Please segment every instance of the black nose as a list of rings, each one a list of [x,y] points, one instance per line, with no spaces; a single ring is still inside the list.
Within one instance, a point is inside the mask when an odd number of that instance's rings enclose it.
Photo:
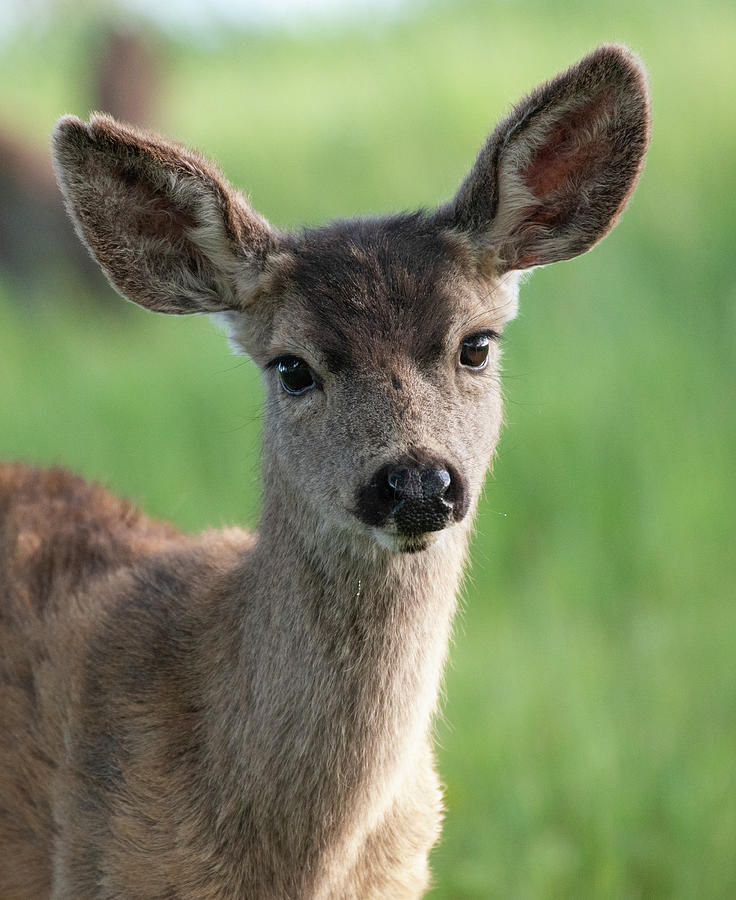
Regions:
[[[380,468],[365,486],[359,490],[356,513],[361,520],[370,525],[384,527],[393,522],[399,534],[416,535],[441,530],[451,521],[459,521],[465,513],[464,492],[460,477],[451,465],[415,456],[403,458]]]

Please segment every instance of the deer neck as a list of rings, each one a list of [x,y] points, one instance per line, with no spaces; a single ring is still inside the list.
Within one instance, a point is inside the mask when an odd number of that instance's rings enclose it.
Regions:
[[[415,728],[419,709],[426,728],[432,711],[446,651],[467,542],[467,526],[461,525],[444,532],[430,548],[416,553],[404,553],[383,549],[369,535],[357,539],[353,534],[325,531],[311,511],[282,500],[265,508],[258,550],[259,570],[268,580],[268,587],[261,595],[269,597],[273,616],[294,626],[279,630],[280,650],[296,661],[305,652],[304,666],[318,679],[339,680],[353,715],[358,701],[375,722],[380,720],[393,741],[404,724]],[[323,689],[324,684],[314,683],[313,690]]]

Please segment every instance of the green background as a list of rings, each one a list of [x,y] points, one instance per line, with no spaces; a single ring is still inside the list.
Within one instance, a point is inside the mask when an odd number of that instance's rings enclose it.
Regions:
[[[155,128],[205,150],[271,221],[283,226],[437,203],[451,195],[494,122],[526,91],[607,40],[625,41],[642,56],[651,74],[654,120],[652,147],[641,183],[619,227],[591,255],[535,273],[523,290],[520,318],[506,332],[504,371],[508,423],[481,507],[436,735],[448,810],[442,842],[432,857],[438,898],[736,898],[736,270],[733,253],[736,230],[736,6],[727,2],[546,3],[523,1],[416,5],[391,22],[284,31],[222,32],[198,49],[182,37],[151,35],[163,65]],[[71,269],[44,270],[41,258],[30,290],[0,276],[0,457],[66,465],[139,501],[149,512],[192,530],[234,522],[257,523],[261,388],[252,364],[229,356],[223,338],[203,319],[169,319],[89,297]],[[62,112],[89,113],[85,73],[103,24],[98,7],[76,14],[62,4],[57,18],[24,31],[0,47],[0,119],[41,144]]]

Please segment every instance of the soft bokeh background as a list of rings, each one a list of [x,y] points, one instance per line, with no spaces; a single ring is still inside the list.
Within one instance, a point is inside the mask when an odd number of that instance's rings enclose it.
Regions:
[[[505,364],[508,427],[482,505],[437,735],[448,809],[443,841],[433,855],[437,898],[736,898],[736,269],[733,252],[736,229],[736,5],[675,0],[545,3],[540,0],[337,4],[259,3],[159,4],[175,13],[147,21],[142,1],[126,7],[5,3],[0,29],[0,456],[67,465],[141,502],[148,511],[190,529],[239,521],[257,524],[261,389],[252,364],[229,356],[224,341],[205,320],[155,318],[115,299],[85,262],[60,214],[48,168],[47,139],[57,115],[106,105],[207,151],[270,219],[281,226],[437,203],[451,194],[495,120],[525,91],[606,40],[625,41],[641,54],[650,70],[654,100],[654,140],[641,184],[619,228],[588,256],[535,273],[524,289],[521,317],[507,332]]]

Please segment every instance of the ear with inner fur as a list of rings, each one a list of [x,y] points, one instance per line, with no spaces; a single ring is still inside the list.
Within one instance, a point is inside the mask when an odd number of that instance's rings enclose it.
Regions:
[[[454,199],[440,211],[440,219],[467,233],[497,274],[536,267],[583,254],[608,233],[623,210],[641,173],[650,133],[650,99],[645,71],[636,56],[623,46],[605,45],[522,100],[491,134]]]
[[[154,311],[179,314],[243,309],[256,298],[270,253],[277,247],[278,235],[206,159],[182,146],[122,124],[105,115],[93,114],[88,125],[71,115],[60,119],[53,134],[53,153],[58,180],[76,230],[115,288],[126,298]]]

